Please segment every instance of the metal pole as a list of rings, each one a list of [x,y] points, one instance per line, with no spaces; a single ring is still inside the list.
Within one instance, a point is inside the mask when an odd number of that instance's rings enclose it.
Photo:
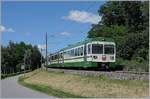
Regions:
[[[47,69],[48,64],[47,51],[47,31],[46,33],[46,71]]]
[[[30,52],[29,51],[30,57],[30,61],[29,72],[31,69],[31,50],[29,50]]]
[[[41,49],[41,69],[42,67],[42,47]]]
[[[24,58],[24,77],[25,75],[25,58],[26,54],[25,56],[26,52],[26,51],[25,49]]]

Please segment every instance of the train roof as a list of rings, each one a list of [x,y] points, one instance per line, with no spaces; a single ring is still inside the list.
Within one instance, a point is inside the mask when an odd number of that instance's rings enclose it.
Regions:
[[[76,44],[71,44],[67,46],[67,47],[60,50],[61,51],[72,48],[78,46],[88,43],[94,41],[104,41],[113,42],[115,41],[111,38],[99,37],[95,37],[97,38],[88,38],[83,41],[75,43]]]

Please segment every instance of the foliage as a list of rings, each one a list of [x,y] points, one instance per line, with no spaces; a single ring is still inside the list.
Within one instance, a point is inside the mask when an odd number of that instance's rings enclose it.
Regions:
[[[21,65],[26,64],[25,69],[28,70],[33,70],[37,68],[38,67],[40,67],[40,63],[41,55],[37,47],[35,46],[30,45],[26,44],[24,42],[16,43],[13,42],[11,40],[7,46],[1,46],[2,56],[1,54],[2,60],[2,65],[1,69],[3,74],[14,73],[16,73],[21,71]]]
[[[102,20],[97,24],[93,25],[92,29],[88,32],[88,36],[89,38],[98,37],[109,37],[114,39],[116,43],[117,47],[117,58],[122,58],[126,60],[132,60],[137,58],[141,60],[140,62],[139,61],[135,61],[140,63],[141,63],[150,59],[148,59],[149,39],[149,4],[148,6],[149,2],[147,1],[107,1],[106,3],[99,8],[98,12],[101,17],[102,15]]]
[[[124,67],[125,72],[126,71],[130,71],[143,72],[149,72],[149,68],[148,61],[143,60],[141,57],[139,57],[135,59],[130,61],[128,60],[124,60],[122,59],[121,65],[125,66]],[[142,59],[142,63],[141,61]]]

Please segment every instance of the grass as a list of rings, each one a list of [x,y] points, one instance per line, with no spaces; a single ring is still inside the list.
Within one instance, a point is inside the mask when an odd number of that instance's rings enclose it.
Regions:
[[[80,98],[83,96],[78,96],[71,94],[67,93],[57,89],[53,89],[52,87],[44,85],[36,84],[34,84],[24,83],[24,78],[22,78],[20,77],[18,82],[24,86],[26,86],[34,90],[39,90],[37,91],[43,92],[51,96],[52,95],[53,96],[65,98],[69,97],[76,98]]]
[[[31,89],[46,93],[47,94],[51,96],[52,95],[53,96],[65,98],[71,97],[74,98],[84,98],[81,96],[79,96],[64,92],[60,90],[52,88],[52,87],[44,85],[37,84],[25,83],[24,80],[30,77],[26,76],[25,77],[23,76],[21,77],[19,77],[18,81],[21,85],[31,88]],[[31,74],[33,75],[36,73]]]
[[[144,81],[128,80],[111,80],[107,78],[103,77],[83,76],[74,74],[58,73],[54,72],[38,71],[38,72],[30,74],[29,72],[30,75],[23,77],[25,78],[19,78],[19,82],[23,85],[31,88],[48,94],[53,96],[62,97],[66,97],[64,98],[71,97],[89,97],[108,98],[141,98],[148,97],[148,81]]]

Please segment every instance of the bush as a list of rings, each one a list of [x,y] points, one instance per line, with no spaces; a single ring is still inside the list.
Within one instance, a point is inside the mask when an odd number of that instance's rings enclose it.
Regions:
[[[144,58],[140,57],[137,57],[133,58],[133,61],[140,63],[144,62],[145,61]]]
[[[114,68],[122,68],[122,70],[127,71],[143,72],[149,72],[149,62],[145,60],[141,57],[137,57],[131,60],[125,60],[121,58],[119,58],[117,59],[115,65],[116,63],[116,67]]]
[[[30,72],[30,70],[28,70],[24,71],[15,73],[7,74],[1,74],[1,79],[3,79],[7,77],[15,76],[20,74]]]
[[[137,60],[126,61],[123,63],[124,67],[125,72],[126,71],[130,71],[143,72],[149,72],[149,66],[147,61],[141,62],[141,58],[140,60],[139,58],[137,62]],[[140,62],[138,62],[139,60]]]

